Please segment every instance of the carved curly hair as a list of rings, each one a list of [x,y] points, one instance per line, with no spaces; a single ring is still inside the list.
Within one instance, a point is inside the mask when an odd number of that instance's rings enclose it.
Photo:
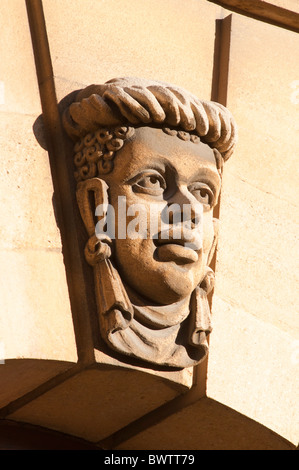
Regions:
[[[217,102],[200,100],[195,96],[182,88],[158,81],[127,77],[114,79],[109,81],[102,85],[91,85],[79,92],[73,101],[63,113],[63,125],[70,138],[77,142],[75,146],[75,163],[77,167],[76,177],[78,181],[95,176],[95,172],[104,173],[111,171],[113,164],[114,153],[122,147],[124,140],[130,137],[135,128],[144,126],[157,127],[165,130],[169,129],[182,139],[185,135],[197,136],[214,150],[218,168],[222,166],[219,162],[219,155],[225,161],[232,155],[237,139],[237,128],[233,117],[229,110]]]

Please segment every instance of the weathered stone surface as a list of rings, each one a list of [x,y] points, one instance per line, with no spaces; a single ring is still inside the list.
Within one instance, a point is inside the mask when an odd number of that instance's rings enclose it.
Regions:
[[[228,162],[224,176],[221,200],[221,232],[217,260],[217,288],[219,295],[264,321],[282,329],[296,338],[298,333],[298,260],[294,255],[298,250],[298,235],[296,221],[298,217],[298,171],[297,158],[299,142],[298,135],[298,104],[296,100],[296,89],[291,86],[299,75],[298,63],[295,59],[295,54],[285,54],[286,50],[298,47],[298,36],[294,33],[238,16],[233,18],[229,81],[228,104],[234,110],[234,114],[239,123],[239,142],[236,157]],[[243,33],[249,30],[254,38],[255,47],[250,47],[251,39]],[[236,262],[230,263],[233,246],[237,254]],[[272,47],[261,47],[267,43]],[[255,48],[259,50],[259,54],[254,53]]]
[[[0,110],[7,113],[14,112],[22,115],[35,114],[40,114],[40,106],[38,90],[30,34],[27,19],[25,2],[21,0],[10,0],[8,9],[8,2],[1,2],[0,7],[0,13],[2,29],[2,39],[0,47],[1,61],[1,73],[0,77],[1,89]],[[12,57],[17,57],[19,60],[12,60]]]
[[[216,401],[204,398],[197,402],[173,414],[155,425],[150,427],[115,447],[119,450],[134,450],[138,449],[149,450],[207,450],[292,450],[296,447],[265,427],[256,422]]]
[[[298,62],[295,58],[296,53],[286,54],[287,50],[298,48],[298,38],[295,33],[235,15],[232,20],[232,29],[229,76],[228,104],[239,124],[239,141],[235,157],[226,164],[223,180],[220,215],[221,222],[217,256],[216,281],[212,307],[214,328],[211,338],[207,388],[208,395],[268,427],[294,444],[298,443],[298,381],[298,256],[298,229],[296,221],[298,217],[298,101],[296,104],[296,87],[292,86],[299,75]]]
[[[0,149],[2,157],[0,162],[1,172],[0,180],[1,186],[0,195],[1,205],[0,213],[3,223],[0,228],[1,238],[0,247],[1,269],[1,286],[3,290],[1,295],[0,338],[4,346],[5,358],[14,359],[18,357],[30,359],[53,359],[76,362],[77,355],[64,266],[63,261],[60,236],[54,214],[52,181],[47,154],[36,142],[32,129],[34,118],[18,114],[3,113],[1,123]],[[61,314],[56,315],[61,308]]]
[[[133,0],[124,5],[122,0],[113,0],[113,8],[110,0],[104,0],[100,2],[93,2],[82,9],[82,0],[65,0],[62,5],[61,0],[44,0],[43,2],[53,62],[57,92],[59,100],[75,89],[80,89],[92,83],[103,83],[111,78],[126,75],[165,81],[183,86],[197,95],[210,98],[214,47],[214,23],[218,7],[203,0],[189,0],[185,5],[179,0],[142,0]],[[90,30],[94,40],[90,41]]]
[[[298,368],[299,343],[291,334],[284,333],[282,329],[262,321],[245,310],[219,298],[216,291],[213,298],[213,316],[214,328],[213,335],[211,335],[207,385],[207,396],[212,398],[247,416],[272,430],[296,446],[298,441],[298,423],[299,419],[298,404],[298,389],[299,385]]]
[[[1,385],[0,392],[0,407],[2,408],[10,404],[36,389],[43,384],[60,374],[72,368],[73,364],[61,361],[28,359],[18,358],[16,359],[6,359],[4,363],[0,365],[0,381]]]
[[[11,414],[8,418],[14,420],[43,426],[72,435],[83,438],[89,441],[96,442],[106,437],[178,395],[183,390],[179,387],[172,386],[161,378],[134,370],[120,368],[99,366],[82,372],[67,380],[23,407]]]
[[[61,434],[37,427],[25,425],[6,420],[0,420],[0,450],[99,450],[93,444]]]
[[[3,34],[1,43],[0,106],[0,260],[1,267],[0,282],[1,311],[0,316],[0,407],[4,406],[22,396],[58,374],[70,368],[77,360],[77,354],[66,280],[59,229],[55,220],[52,177],[47,152],[39,146],[33,131],[34,122],[41,111],[30,34],[27,19],[25,1],[13,0],[9,4],[1,1],[0,8],[1,26]]]

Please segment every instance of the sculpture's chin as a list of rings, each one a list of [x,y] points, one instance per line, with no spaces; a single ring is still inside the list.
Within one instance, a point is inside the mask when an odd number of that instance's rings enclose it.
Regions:
[[[123,282],[134,290],[148,301],[160,305],[167,305],[176,302],[190,296],[193,291],[203,278],[205,273],[206,257],[203,249],[195,250],[183,244],[152,240],[148,237],[143,239],[115,239],[113,247],[113,260]]]
[[[199,274],[198,270],[194,270],[186,268],[191,265],[178,264],[173,261],[158,263],[158,268],[154,271],[143,273],[140,269],[138,272],[138,278],[133,272],[124,274],[122,270],[120,271],[123,282],[133,291],[150,303],[160,305],[169,305],[190,297],[192,293],[201,280],[203,276]]]

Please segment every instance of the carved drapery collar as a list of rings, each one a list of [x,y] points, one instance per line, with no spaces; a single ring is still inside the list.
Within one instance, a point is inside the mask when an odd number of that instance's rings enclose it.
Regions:
[[[95,279],[98,302],[98,311],[101,328],[101,335],[111,348],[120,353],[162,366],[168,366],[176,368],[183,368],[193,366],[197,364],[206,357],[208,350],[207,337],[211,331],[210,311],[207,296],[207,291],[200,287],[196,288],[187,304],[182,302],[168,306],[139,306],[132,303],[117,271],[109,259],[105,259],[96,265],[95,274]]]

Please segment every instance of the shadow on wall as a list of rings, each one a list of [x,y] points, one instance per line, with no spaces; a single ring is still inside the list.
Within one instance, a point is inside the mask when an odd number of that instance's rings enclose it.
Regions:
[[[49,151],[49,144],[47,136],[43,118],[43,114],[40,114],[34,122],[32,127],[33,133],[37,142],[45,151]],[[58,107],[60,115],[61,116],[64,110],[69,104],[73,102],[75,95],[81,90],[75,90],[65,97],[58,103]],[[59,204],[59,199],[55,195],[55,190],[52,197],[52,204],[57,227],[60,228],[59,219],[58,215],[57,204]],[[67,136],[66,137],[66,146],[68,142],[70,147],[71,145]],[[62,131],[64,126],[61,126]]]

